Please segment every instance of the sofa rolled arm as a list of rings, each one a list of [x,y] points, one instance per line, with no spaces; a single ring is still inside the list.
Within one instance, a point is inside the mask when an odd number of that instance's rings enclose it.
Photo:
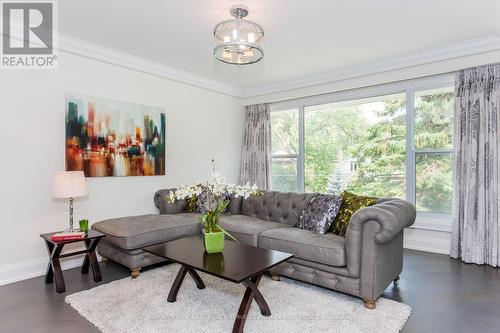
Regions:
[[[171,191],[176,191],[175,187],[170,189],[161,189],[156,192],[154,196],[154,202],[155,206],[159,209],[159,214],[176,214],[183,213],[185,210],[187,202],[185,199],[181,200],[175,200],[175,202],[168,202],[167,198]]]
[[[169,195],[170,191],[174,191],[177,189],[173,188],[170,188],[172,189],[161,189],[156,191],[153,198],[155,206],[159,209],[160,207],[160,205],[165,198],[166,197]]]
[[[402,232],[404,228],[413,224],[416,217],[416,211],[414,206],[410,202],[400,199],[387,199],[380,199],[375,205],[361,209],[352,216],[346,232],[346,252],[347,268],[352,277],[357,277],[361,275],[362,267],[362,263],[365,271],[370,271],[371,268],[375,269],[377,258],[388,256],[384,261],[388,258],[394,260],[395,256],[401,257],[395,261],[402,263],[402,237],[398,237]],[[384,251],[391,253],[390,255],[380,253]],[[383,251],[382,247],[389,247]],[[395,254],[398,250],[400,255]],[[401,242],[401,244],[395,244]]]
[[[348,238],[350,234],[356,234],[361,232],[364,224],[368,221],[376,221],[380,226],[380,230],[374,236],[375,242],[379,244],[387,243],[397,235],[406,227],[410,226],[414,223],[416,216],[416,209],[410,202],[400,199],[381,199],[378,203],[372,206],[361,209],[354,213],[351,219],[347,230],[346,237]]]

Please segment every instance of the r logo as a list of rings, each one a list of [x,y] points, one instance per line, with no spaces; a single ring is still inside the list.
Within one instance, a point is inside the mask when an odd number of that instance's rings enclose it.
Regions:
[[[3,55],[39,54],[52,54],[53,50],[53,4],[49,2],[45,3],[20,3],[11,2],[7,3],[3,3],[2,9],[3,15]]]

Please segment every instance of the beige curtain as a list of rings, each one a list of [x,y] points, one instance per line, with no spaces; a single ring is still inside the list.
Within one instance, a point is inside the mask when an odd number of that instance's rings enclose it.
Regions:
[[[240,180],[242,184],[248,183],[255,184],[261,189],[268,189],[270,182],[269,170],[270,166],[270,108],[268,104],[260,104],[256,105],[251,105],[246,107],[245,133],[242,152]]]
[[[499,123],[500,111],[500,64],[486,66],[462,70],[457,73],[454,121],[454,183],[453,216],[454,222],[452,235],[451,256],[455,258],[460,258],[466,263],[487,264],[493,266],[500,266],[499,246],[500,234],[500,203],[499,199],[500,189],[500,165],[499,161],[500,145]]]

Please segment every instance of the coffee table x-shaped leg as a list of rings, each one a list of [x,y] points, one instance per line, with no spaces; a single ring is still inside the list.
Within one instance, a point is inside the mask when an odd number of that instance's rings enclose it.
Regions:
[[[244,325],[253,300],[255,300],[259,307],[262,315],[267,316],[271,315],[270,309],[262,294],[258,289],[258,286],[262,278],[262,274],[259,274],[242,282],[246,289],[237,314],[233,327],[233,333],[238,333],[243,332]],[[204,289],[205,286],[201,278],[196,271],[192,268],[182,265],[175,279],[168,296],[167,301],[170,302],[175,302],[178,292],[187,273],[189,273],[195,282],[198,289]]]

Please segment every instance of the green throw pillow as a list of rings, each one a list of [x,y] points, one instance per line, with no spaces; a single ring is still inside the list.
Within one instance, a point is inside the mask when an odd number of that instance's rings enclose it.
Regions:
[[[197,207],[198,196],[194,195],[186,199],[186,204],[185,211],[189,213],[194,213]]]
[[[342,199],[342,203],[339,211],[332,225],[331,230],[333,233],[343,237],[345,237],[346,232],[352,215],[357,211],[362,208],[370,206],[375,204],[378,199],[373,197],[359,196],[350,192],[344,191],[341,195]]]

